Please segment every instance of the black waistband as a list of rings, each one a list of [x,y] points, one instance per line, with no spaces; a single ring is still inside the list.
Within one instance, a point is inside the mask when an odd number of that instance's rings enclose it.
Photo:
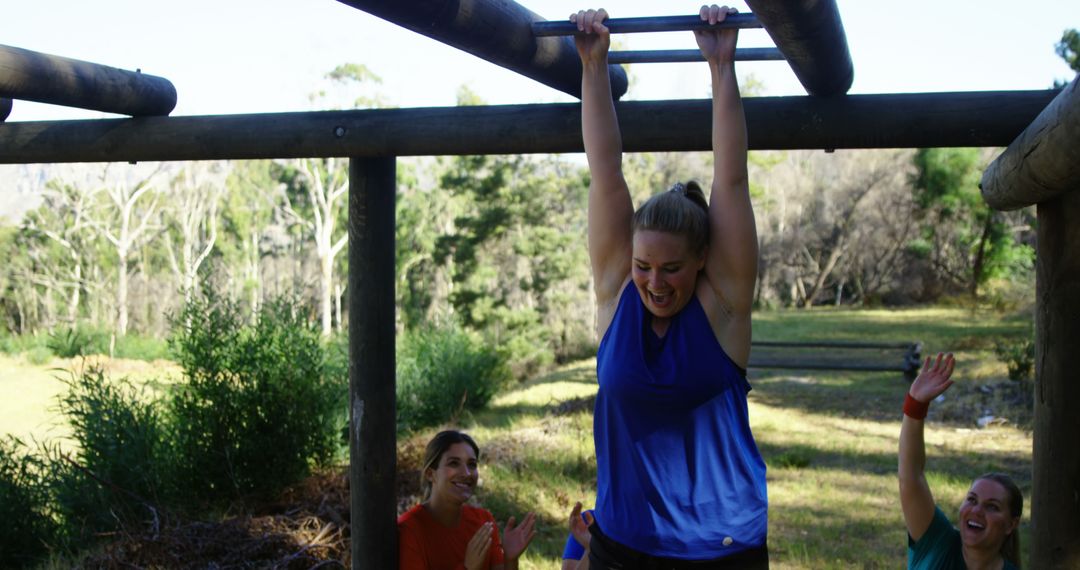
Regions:
[[[660,557],[641,552],[624,545],[604,534],[597,523],[588,527],[592,537],[590,548],[590,569],[595,570],[620,569],[631,570],[724,570],[733,569],[748,570],[769,569],[769,560],[767,545],[741,551],[730,556],[707,560],[688,560]]]

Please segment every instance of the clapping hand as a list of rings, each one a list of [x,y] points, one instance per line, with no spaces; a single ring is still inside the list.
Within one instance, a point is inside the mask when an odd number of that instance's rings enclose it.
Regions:
[[[503,545],[505,558],[509,560],[516,560],[528,546],[536,534],[535,526],[535,514],[530,512],[525,517],[519,526],[514,526],[515,517],[511,516],[508,520],[503,530]]]

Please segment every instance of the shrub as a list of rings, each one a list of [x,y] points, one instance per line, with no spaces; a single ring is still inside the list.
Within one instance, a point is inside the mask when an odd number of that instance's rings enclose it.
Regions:
[[[1032,379],[1035,355],[1035,345],[1033,339],[1025,337],[1018,337],[995,343],[995,352],[1001,362],[1006,364],[1009,378],[1015,381],[1026,381]]]
[[[110,334],[104,330],[87,327],[69,327],[55,330],[48,335],[46,346],[57,356],[61,358],[71,358],[93,354],[109,354]]]
[[[312,464],[324,463],[331,457],[336,446],[335,405],[347,391],[347,385],[328,376],[323,341],[313,319],[306,317],[298,302],[283,298],[264,303],[253,325],[239,304],[217,297],[212,287],[205,287],[201,297],[193,299],[174,320],[170,345],[185,374],[185,382],[174,391],[169,404],[178,454],[183,460],[178,470],[190,496],[205,500],[213,500],[271,494],[307,475]]]
[[[42,346],[34,346],[22,352],[24,357],[28,363],[37,366],[41,366],[47,364],[52,360],[54,356],[52,352],[49,348]]]
[[[114,357],[146,361],[152,361],[162,359],[167,359],[171,357],[168,341],[150,336],[134,335],[127,335],[116,339]]]
[[[57,532],[57,523],[50,514],[48,490],[44,480],[45,466],[40,458],[24,449],[24,444],[18,439],[9,436],[0,440],[0,518],[3,522],[0,526],[0,568],[19,568],[32,566],[47,556],[50,544]]]
[[[495,350],[484,345],[454,323],[406,332],[402,337],[397,352],[397,405],[399,430],[411,430],[439,424],[455,418],[462,410],[476,410],[484,407],[511,377],[503,360]]]
[[[169,504],[173,498],[173,458],[160,403],[149,398],[125,379],[110,380],[100,367],[91,366],[87,371],[71,374],[65,381],[69,391],[60,398],[59,409],[70,425],[76,446],[73,460],[57,447],[47,450],[51,465],[50,483],[69,539],[78,544],[86,544],[94,534],[113,530],[151,515],[155,505]]]

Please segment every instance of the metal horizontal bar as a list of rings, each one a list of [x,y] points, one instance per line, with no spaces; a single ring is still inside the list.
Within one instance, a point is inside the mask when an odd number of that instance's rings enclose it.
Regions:
[[[370,156],[416,156],[582,152],[580,103],[422,108],[208,116],[0,123],[0,163],[104,162]],[[1055,90],[1036,91],[931,93],[821,97],[761,97],[744,99],[750,150],[1005,146],[1019,134],[1057,94]],[[711,101],[695,100],[617,102],[625,152],[706,151],[711,148]]]
[[[865,371],[890,371],[905,372],[909,368],[902,365],[876,365],[849,363],[804,362],[768,359],[755,359],[752,355],[747,367],[752,368],[787,369],[820,370],[842,370]]]
[[[738,29],[761,28],[761,24],[752,13],[728,15],[724,21],[712,26],[697,15],[621,18],[611,18],[603,22],[612,34],[698,30],[703,29],[724,29],[733,28]],[[577,35],[579,31],[576,24],[569,21],[556,21],[533,22],[532,27],[533,35],[537,37]]]
[[[669,50],[611,51],[608,55],[609,64],[664,63],[693,62],[705,61],[699,49],[689,49],[687,50]],[[734,57],[735,61],[761,61],[784,60],[783,54],[776,48],[740,48],[735,51]]]
[[[837,341],[800,342],[790,341],[753,341],[751,346],[758,347],[777,347],[800,348],[831,348],[854,349],[909,349],[919,344],[914,342],[886,343],[878,343]]]

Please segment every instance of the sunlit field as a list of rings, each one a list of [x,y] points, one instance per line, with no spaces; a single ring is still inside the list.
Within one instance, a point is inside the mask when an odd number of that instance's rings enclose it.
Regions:
[[[906,537],[897,496],[896,459],[902,400],[907,386],[900,373],[877,373],[751,370],[750,415],[755,437],[768,466],[771,561],[774,568],[902,568],[906,562]],[[932,408],[927,430],[928,474],[935,497],[946,513],[954,516],[972,478],[987,471],[1004,471],[1015,477],[1026,495],[1031,490],[1031,435],[1028,425],[1015,425],[1008,416],[1031,417],[1003,406],[989,410],[999,419],[986,428],[978,428],[975,417],[996,403],[970,402],[973,395],[985,395],[986,389],[1008,383],[1005,367],[992,356],[993,338],[1031,330],[1029,321],[955,309],[924,309],[901,311],[831,311],[767,313],[756,317],[755,338],[782,340],[921,340],[925,351],[954,351],[959,359],[955,385],[946,396],[953,398]],[[521,385],[497,399],[488,411],[458,420],[460,425],[474,435],[482,449],[482,490],[478,500],[501,520],[533,510],[541,517],[540,533],[522,561],[523,568],[557,568],[566,536],[566,518],[575,500],[590,506],[595,496],[595,472],[592,436],[592,402],[596,390],[594,361],[583,361]],[[435,429],[414,435],[403,447],[403,455],[422,453],[422,445]],[[1021,539],[1026,546],[1029,516],[1025,513]]]
[[[773,568],[902,568],[905,562],[905,533],[897,497],[896,454],[903,396],[907,385],[900,372],[854,372],[751,369],[750,420],[759,447],[768,464],[770,551]],[[769,312],[755,315],[755,340],[838,340],[921,341],[924,354],[950,350],[957,355],[956,385],[931,410],[927,432],[929,480],[944,511],[953,517],[972,478],[986,471],[1004,471],[1015,477],[1026,495],[1031,491],[1031,411],[1000,395],[1017,389],[992,351],[995,339],[1031,333],[1030,319],[968,310],[938,308],[895,311],[826,310]],[[471,432],[481,446],[481,489],[476,500],[501,520],[533,511],[539,515],[539,534],[521,562],[524,569],[557,569],[566,535],[566,518],[575,501],[590,505],[594,502],[596,469],[592,435],[592,408],[596,391],[595,362],[586,359],[507,389],[484,411],[459,417],[453,425]],[[65,433],[55,412],[55,400],[65,387],[58,378],[81,361],[57,360],[36,367],[19,357],[0,356],[0,431],[26,438],[57,438]],[[155,389],[180,373],[171,362],[102,361],[115,379],[124,376]],[[412,478],[425,442],[438,428],[403,436],[399,442],[399,466]],[[1021,534],[1026,549],[1030,517],[1025,513]],[[403,509],[415,502],[415,496],[402,496],[399,502]],[[986,427],[979,427],[978,418],[994,418]]]

